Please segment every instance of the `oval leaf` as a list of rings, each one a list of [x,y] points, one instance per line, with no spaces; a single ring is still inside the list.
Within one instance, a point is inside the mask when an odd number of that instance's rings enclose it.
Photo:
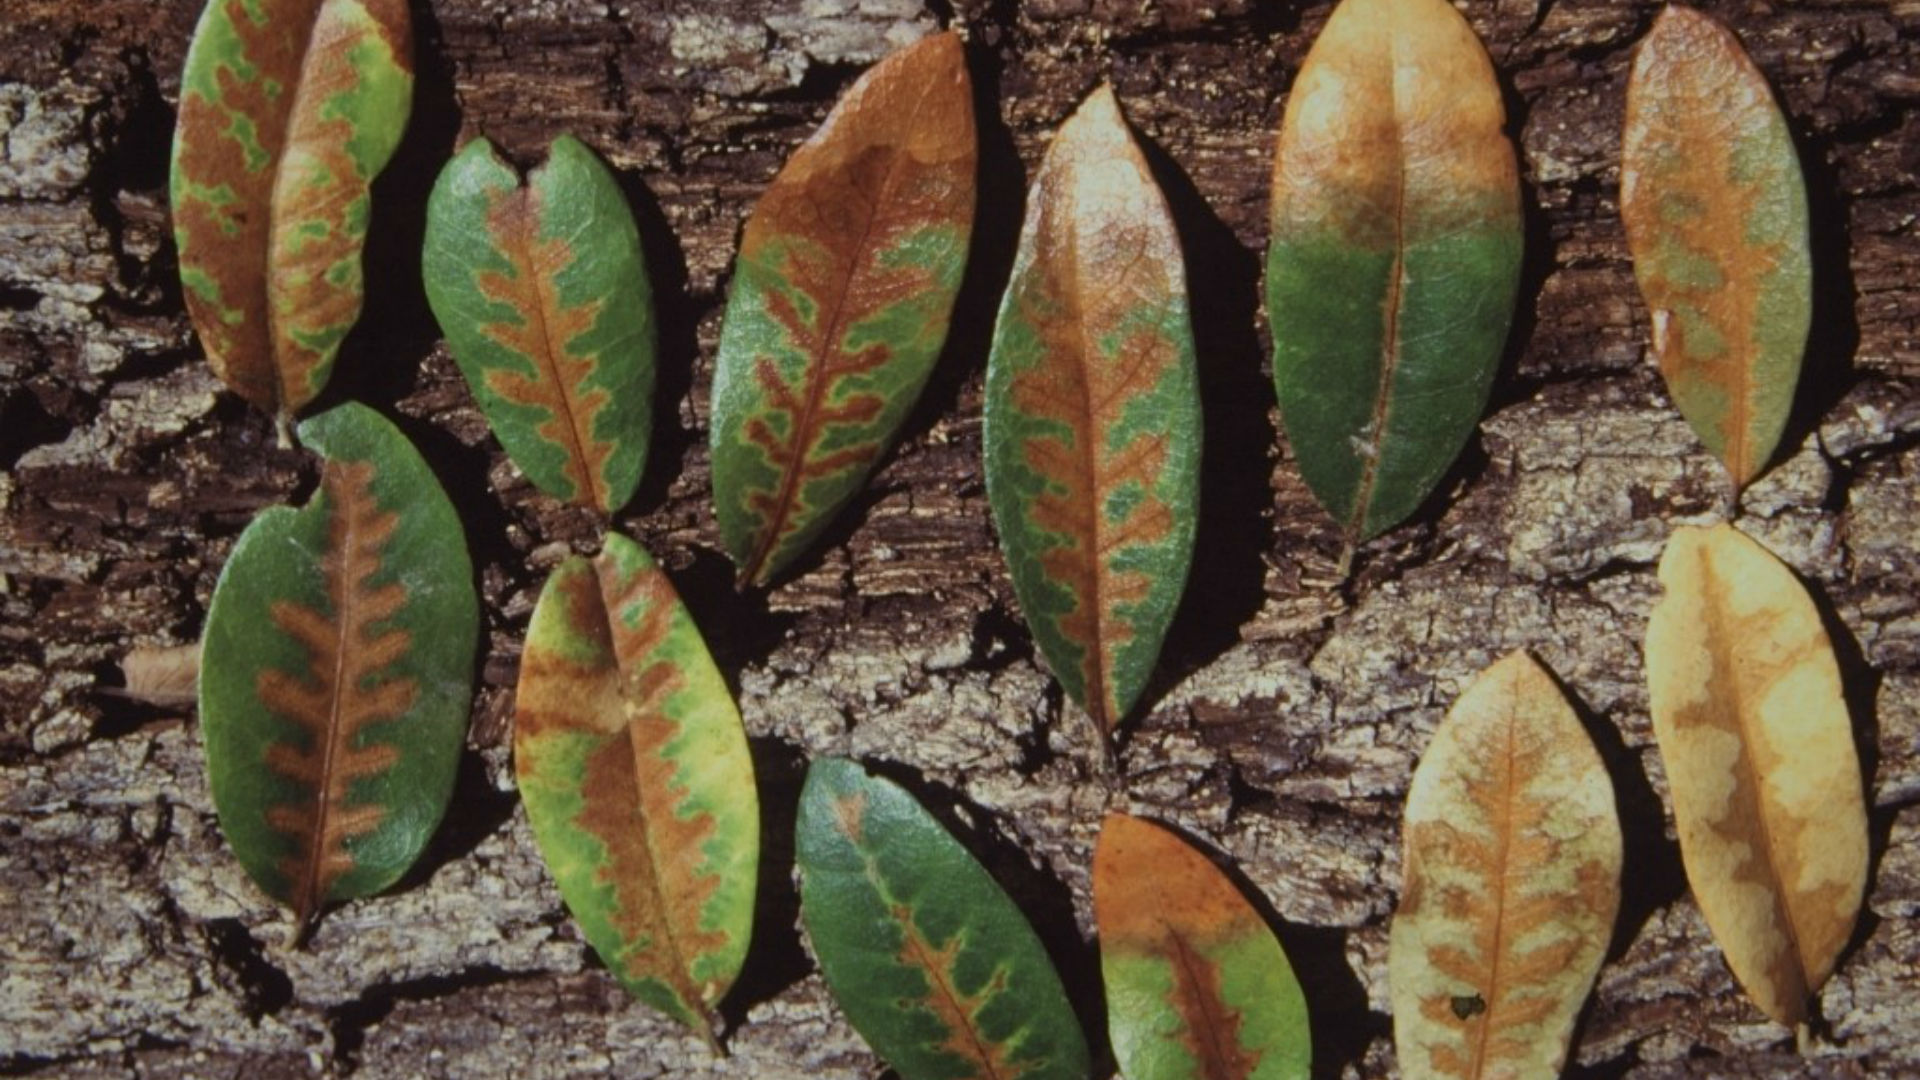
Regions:
[[[223,831],[246,870],[271,896],[292,906],[304,930],[323,903],[377,893],[397,880],[424,848],[447,806],[468,721],[479,622],[472,570],[457,514],[423,460],[396,427],[371,410],[350,402],[309,419],[299,429],[301,440],[326,457],[316,495],[304,509],[269,508],[248,525],[219,577],[203,634],[199,707],[213,792]]]
[[[801,914],[822,972],[850,1022],[904,1080],[1082,1080],[1089,1074],[1088,1050],[1057,973],[1031,927],[985,869],[904,790],[843,759],[821,759],[810,767],[799,808],[796,841],[801,880]]]
[[[1196,522],[1201,420],[1183,260],[1172,217],[1110,89],[1103,86],[1058,131],[1035,180],[1013,272],[999,312],[987,376],[984,425],[986,474],[992,511],[1026,621],[1060,684],[1108,736],[1133,706],[1150,675],[1186,580]]]
[[[1810,325],[1812,304],[1807,199],[1790,132],[1764,78],[1730,31],[1700,12],[1670,4],[1636,52],[1629,84],[1621,170],[1621,208],[1637,280],[1651,314],[1655,353],[1674,401],[1706,446],[1721,459],[1740,488],[1763,470],[1786,424]]]
[[[1443,0],[1343,0],[1312,47],[1288,98],[1273,174],[1272,236],[1267,265],[1267,299],[1275,346],[1275,379],[1285,427],[1305,481],[1355,545],[1408,517],[1439,482],[1478,423],[1509,329],[1520,269],[1522,234],[1517,167],[1491,62],[1464,18]]]
[[[1859,762],[1833,650],[1813,601],[1788,568],[1731,525],[1676,529],[1658,568],[1665,593],[1650,615],[1646,647],[1653,724],[1672,798],[1683,860],[1693,892],[1736,977],[1766,1014],[1789,1027],[1800,1024],[1850,936],[1864,894],[1868,853],[1864,797]]]
[[[553,572],[535,610],[522,659],[516,709],[515,760],[517,781],[539,846],[576,921],[609,970],[636,996],[712,1038],[707,1011],[725,994],[741,968],[750,938],[759,858],[759,816],[752,763],[738,710],[697,629],[666,576],[639,545],[613,533],[597,559],[570,558]]]
[[[1523,652],[1502,659],[1473,681],[1442,722],[1412,779],[1405,817],[1404,887],[1390,930],[1389,975],[1398,1056],[1404,1076],[1469,1078],[1557,1075],[1565,1059],[1573,1026],[1605,955],[1619,906],[1622,838],[1610,779],[1595,747],[1551,676]]]
[[[1304,996],[1278,940],[1233,883],[1201,853],[1163,827],[1123,814],[1109,813],[1103,824],[1093,864],[1093,890],[1112,1043],[1121,1072],[1130,1080],[1219,1080],[1305,1078],[1309,1073],[1311,1044]]]
[[[443,169],[429,201],[423,267],[427,296],[457,362],[504,448],[534,484],[547,493],[609,514],[629,501],[643,471],[650,434],[657,329],[636,224],[614,176],[582,143],[564,134],[551,145],[547,162],[531,172],[525,185],[484,138],[472,141]]]
[[[966,258],[974,213],[977,155],[971,89],[958,36],[935,34],[884,59],[855,83],[815,135],[799,148],[762,197],[744,232],[716,361],[711,437],[716,513],[723,539],[744,583],[764,584],[809,545],[857,490],[910,411],[942,347]]]
[[[288,418],[312,399],[326,382],[340,342],[358,318],[363,298],[361,252],[370,218],[370,185],[396,149],[409,114],[413,82],[410,24],[405,0],[210,0],[198,25],[183,74],[171,180],[171,202],[185,301],[209,361],[225,383],[259,408]]]

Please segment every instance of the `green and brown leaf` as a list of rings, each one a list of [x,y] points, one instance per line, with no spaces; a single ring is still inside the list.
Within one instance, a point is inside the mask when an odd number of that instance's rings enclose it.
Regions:
[[[959,36],[942,32],[885,58],[855,83],[815,135],[796,151],[763,196],[745,229],[716,362],[711,436],[716,513],[722,536],[744,583],[765,584],[806,548],[861,486],[916,401],[943,343],[966,260],[974,211],[977,149],[970,86]]]
[[[1646,647],[1651,709],[1689,883],[1732,971],[1766,1015],[1787,1026],[1802,1025],[1853,930],[1865,889],[1868,864],[1866,809],[1857,750],[1832,646],[1815,605],[1789,568],[1730,524],[1707,528],[1682,527],[1675,532],[1660,563],[1659,578],[1666,591],[1649,618]]]
[[[987,376],[984,427],[987,481],[994,519],[1028,626],[1062,687],[1108,736],[1135,704],[1152,670],[1185,583],[1196,521],[1201,419],[1184,266],[1172,217],[1110,89],[1102,87],[1060,128],[1036,178],[1013,272],[998,317]]]
[[[536,608],[523,657],[517,695],[515,761],[518,784],[541,851],[586,939],[628,991],[712,1039],[709,1011],[724,995],[741,969],[750,939],[759,859],[759,818],[754,772],[739,713],[693,622],[667,578],[638,544],[611,533],[597,559],[571,558],[554,571]]]
[[[232,389],[265,411],[289,418],[315,396],[326,381],[340,343],[359,316],[363,295],[361,253],[371,215],[370,185],[397,147],[410,110],[413,78],[410,25],[406,0],[211,0],[201,17],[183,74],[171,180],[172,213],[186,303],[211,365]]]
[[[1480,419],[1510,325],[1521,262],[1522,229],[1517,168],[1493,67],[1469,25],[1445,0],[1343,0],[1316,41],[1289,95],[1275,161],[1266,290],[1275,347],[1275,380],[1288,438],[1313,494],[1346,531],[1349,546],[1372,537],[1411,515],[1442,478]]]
[[[369,895],[390,886],[418,858],[447,806],[466,729],[478,623],[472,571],[457,515],[423,460],[393,425],[364,407],[348,403],[302,423],[301,440],[326,457],[317,496],[304,509],[272,508],[260,514],[238,541],[215,590],[201,647],[200,711],[214,796],[224,833],[247,871],[271,896],[292,906],[303,930],[326,902]]]
[[[830,758],[813,762],[802,793],[796,835],[801,882],[801,915],[821,970],[848,1019],[880,1056],[906,1080],[1084,1080],[1089,1070],[1088,1050],[1057,973],[1026,919],[980,864],[907,792],[850,761]]]
[[[629,500],[642,475],[650,436],[657,331],[637,227],[614,176],[582,143],[562,135],[524,184],[484,139],[475,139],[443,169],[429,202],[423,270],[429,301],[457,361],[497,436],[516,464],[546,493],[611,514]]]
[[[1111,1039],[1121,1073],[1130,1080],[1275,1080],[1308,1076],[1311,1046],[1304,996],[1278,940],[1234,884],[1203,855],[1167,829],[1125,814],[1109,813],[1104,821],[1093,863],[1093,890]]]
[[[1731,32],[1706,15],[1680,5],[1668,5],[1638,49],[1629,82],[1621,170],[1621,208],[1638,283],[1651,315],[1656,356],[1674,401],[1704,443],[1725,464],[1738,490],[1763,471],[1786,425],[1810,326],[1812,306],[1807,199],[1791,135],[1763,76]]]
[[[1490,1078],[1559,1075],[1578,1014],[1604,958],[1619,908],[1623,842],[1611,783],[1599,754],[1550,674],[1527,655],[1516,651],[1475,678],[1442,722],[1415,773],[1405,809],[1404,890],[1389,933],[1389,977],[1399,1064],[1406,1077]]]

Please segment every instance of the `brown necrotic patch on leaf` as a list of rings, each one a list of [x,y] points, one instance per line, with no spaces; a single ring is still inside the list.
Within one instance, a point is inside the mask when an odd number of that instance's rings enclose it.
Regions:
[[[1783,1025],[1801,1025],[1851,933],[1867,881],[1865,804],[1857,756],[1835,657],[1816,608],[1791,571],[1755,542],[1726,524],[1677,530],[1659,567],[1666,594],[1652,612],[1646,641],[1650,702],[1689,882],[1732,971],[1763,1011]]]
[[[1618,911],[1622,842],[1610,782],[1596,750],[1549,674],[1523,653],[1514,653],[1487,670],[1462,695],[1439,728],[1415,775],[1406,806],[1404,890],[1391,929],[1389,964],[1397,1050],[1406,1073],[1468,1078],[1556,1074],[1565,1059],[1573,1023],[1598,971]]]
[[[375,472],[371,463],[330,461],[323,471],[322,486],[329,512],[329,544],[321,565],[329,611],[321,611],[289,601],[274,601],[270,610],[274,623],[307,651],[310,666],[304,679],[270,668],[257,675],[257,691],[261,704],[306,732],[306,743],[276,742],[267,749],[266,765],[312,795],[308,801],[278,805],[268,812],[268,823],[294,840],[294,851],[281,864],[291,886],[289,900],[303,927],[327,897],[336,879],[356,866],[347,842],[372,832],[386,812],[378,802],[354,799],[354,783],[388,770],[400,759],[396,748],[370,738],[374,726],[401,718],[413,704],[418,687],[412,678],[394,678],[386,670],[409,651],[411,634],[391,622],[407,602],[407,588],[398,581],[374,584],[382,568],[382,552],[395,530],[399,516],[378,506],[371,487]]]
[[[511,261],[511,274],[488,268],[475,274],[475,283],[482,295],[509,307],[519,318],[484,322],[482,332],[514,355],[524,357],[538,369],[534,376],[502,367],[485,368],[486,386],[510,402],[532,406],[548,415],[535,429],[542,438],[566,450],[561,474],[592,506],[613,510],[603,477],[617,444],[594,434],[595,417],[611,400],[607,389],[587,384],[599,360],[598,354],[573,348],[574,341],[594,328],[606,299],[598,296],[569,306],[559,296],[557,279],[579,256],[567,239],[542,236],[537,190],[523,186],[500,196],[488,211],[488,227],[498,251]]]

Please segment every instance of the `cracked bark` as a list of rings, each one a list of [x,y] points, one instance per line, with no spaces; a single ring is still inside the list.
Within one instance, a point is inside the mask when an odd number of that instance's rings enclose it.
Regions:
[[[1342,534],[1313,505],[1277,436],[1256,301],[1271,135],[1289,80],[1328,10],[1227,0],[974,2],[743,0],[716,12],[689,0],[418,5],[422,76],[414,126],[379,191],[369,309],[329,392],[394,414],[427,455],[464,516],[485,600],[487,634],[473,734],[453,813],[422,866],[393,894],[332,911],[304,952],[219,844],[192,720],[101,694],[127,648],[194,640],[218,569],[253,511],[307,493],[316,473],[206,371],[183,318],[165,216],[166,155],[193,0],[16,0],[0,27],[0,632],[0,954],[0,1067],[82,1077],[196,1074],[870,1076],[876,1064],[828,1003],[795,929],[789,832],[805,756],[833,752],[889,762],[955,825],[1035,917],[1091,1030],[1101,1026],[1086,874],[1103,806],[1096,745],[1039,668],[993,544],[979,469],[979,372],[1026,185],[1049,131],[1099,78],[1110,77],[1152,150],[1187,245],[1209,427],[1199,559],[1146,713],[1123,746],[1128,808],[1182,825],[1229,856],[1262,897],[1306,983],[1323,1075],[1392,1073],[1384,981],[1386,926],[1398,880],[1398,816],[1413,761],[1461,685],[1508,648],[1530,647],[1565,681],[1601,747],[1621,798],[1631,871],[1614,946],[1574,1050],[1585,1075],[1887,1075],[1920,1068],[1912,1001],[1920,960],[1920,556],[1911,539],[1920,516],[1920,134],[1920,8],[1913,4],[1720,5],[1781,93],[1809,172],[1820,292],[1814,340],[1785,459],[1750,490],[1746,522],[1811,584],[1836,632],[1870,782],[1875,871],[1860,932],[1823,997],[1825,1050],[1807,1065],[1737,992],[1689,899],[1663,811],[1638,655],[1659,550],[1672,523],[1708,519],[1724,499],[1720,473],[1667,403],[1651,363],[1613,199],[1626,62],[1655,9],[1645,2],[1468,0],[1502,76],[1525,170],[1529,247],[1515,343],[1479,436],[1443,491],[1414,522],[1363,548],[1352,583],[1333,580]],[[643,491],[617,525],[660,555],[738,687],[764,785],[769,846],[756,948],[727,1016],[739,1026],[726,1062],[623,996],[590,958],[541,868],[510,785],[506,752],[519,641],[545,571],[593,533],[592,517],[540,496],[505,463],[437,339],[416,279],[421,209],[436,169],[461,138],[480,132],[524,158],[571,129],[616,165],[640,215],[665,322],[659,431]],[[767,594],[735,595],[707,503],[705,397],[733,240],[755,196],[860,66],[945,17],[968,29],[986,132],[979,238],[950,348],[900,451],[795,580]]]

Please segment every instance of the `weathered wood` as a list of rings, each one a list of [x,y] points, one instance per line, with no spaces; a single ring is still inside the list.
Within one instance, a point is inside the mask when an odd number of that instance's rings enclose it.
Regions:
[[[396,417],[422,447],[465,518],[487,609],[472,751],[447,828],[404,888],[331,913],[304,952],[219,843],[192,721],[101,693],[129,647],[193,641],[228,547],[255,509],[305,493],[314,469],[208,373],[182,314],[164,200],[168,138],[195,0],[7,0],[0,21],[0,720],[0,1067],[78,1076],[245,1074],[869,1076],[875,1063],[829,1005],[799,941],[787,843],[804,757],[830,751],[897,763],[1024,901],[1062,964],[1085,1020],[1100,1022],[1086,876],[1105,793],[1088,733],[1038,666],[993,542],[979,469],[979,374],[1028,174],[1052,128],[1100,78],[1110,78],[1156,155],[1188,249],[1207,409],[1205,485],[1196,571],[1147,713],[1123,745],[1126,807],[1181,824],[1228,855],[1265,898],[1308,992],[1322,1074],[1392,1073],[1384,975],[1402,796],[1419,750],[1464,680],[1509,648],[1531,647],[1580,703],[1619,789],[1630,865],[1621,923],[1574,1053],[1588,1075],[1890,1075],[1915,1070],[1920,891],[1920,240],[1920,4],[1719,5],[1780,91],[1805,158],[1816,226],[1817,324],[1789,455],[1747,495],[1749,524],[1812,585],[1835,629],[1867,764],[1875,874],[1859,936],[1824,995],[1821,1056],[1807,1064],[1737,991],[1685,890],[1648,723],[1638,649],[1667,529],[1718,513],[1723,481],[1660,390],[1615,208],[1619,122],[1629,53],[1656,5],[1615,0],[1469,0],[1463,8],[1491,46],[1521,145],[1530,235],[1519,328],[1483,431],[1430,507],[1362,552],[1352,583],[1332,580],[1341,534],[1314,506],[1278,439],[1256,297],[1272,133],[1291,75],[1329,8],[1235,1],[772,0],[417,4],[422,74],[414,127],[378,193],[368,316],[348,345],[327,400],[355,396]],[[759,937],[729,1017],[742,1023],[724,1062],[620,994],[585,951],[532,849],[505,758],[518,646],[543,574],[594,532],[592,518],[539,495],[505,462],[437,339],[416,278],[424,199],[438,165],[467,134],[528,155],[562,129],[576,132],[617,166],[640,215],[665,319],[658,440],[640,496],[617,523],[663,558],[739,689],[761,769],[770,853]],[[949,350],[903,447],[799,578],[767,594],[734,595],[709,508],[704,439],[710,361],[735,235],[757,193],[854,73],[888,47],[945,21],[969,34],[986,138],[980,237]]]

